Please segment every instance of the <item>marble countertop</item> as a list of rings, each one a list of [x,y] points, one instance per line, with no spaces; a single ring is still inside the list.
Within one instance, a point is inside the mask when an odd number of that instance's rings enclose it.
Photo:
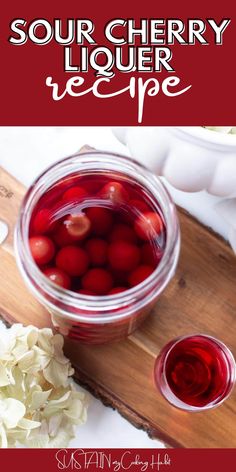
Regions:
[[[0,127],[0,165],[9,171],[21,182],[28,186],[41,171],[57,160],[78,151],[84,144],[88,144],[98,149],[127,154],[127,149],[117,141],[110,127],[7,127]],[[102,405],[100,401],[92,398],[88,414],[88,420],[86,424],[78,429],[76,437],[71,443],[71,447],[93,448],[116,447],[137,448],[146,447],[151,448],[164,447],[162,443],[151,439],[143,432],[136,429],[115,411]],[[224,222],[214,209],[214,205],[219,199],[202,192],[194,194],[185,194],[167,185],[175,201],[189,211],[205,224],[211,227],[226,238],[226,230]],[[4,328],[0,324],[0,336]]]

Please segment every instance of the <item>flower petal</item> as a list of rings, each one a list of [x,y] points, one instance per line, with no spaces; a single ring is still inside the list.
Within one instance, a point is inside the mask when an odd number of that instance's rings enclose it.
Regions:
[[[41,426],[41,423],[36,421],[31,420],[26,418],[21,418],[23,419],[20,419],[17,426],[20,428],[24,429],[29,430],[37,428]]]
[[[52,343],[53,333],[51,329],[49,328],[45,328],[39,331],[38,339],[38,343],[37,343],[39,347],[40,348],[47,353],[50,354],[52,353]]]
[[[52,438],[49,443],[49,447],[52,448],[56,448],[67,447],[71,439],[75,437],[75,434],[70,434],[63,430],[60,430],[56,437]]]
[[[2,448],[6,448],[8,447],[8,443],[6,433],[4,428],[0,423],[0,447]]]
[[[57,435],[58,431],[62,421],[62,413],[58,414],[54,414],[52,417],[49,418],[48,423],[48,429],[50,437],[53,437]]]
[[[68,383],[69,361],[67,364],[62,364],[58,363],[56,359],[51,359],[50,363],[48,365],[44,370],[43,368],[43,373],[46,380],[52,384],[56,388],[61,386],[65,387],[69,384]]]
[[[0,361],[0,387],[3,387],[9,385],[11,382],[10,378],[8,374],[8,370],[6,366],[4,366]]]
[[[35,369],[36,358],[35,354],[33,350],[29,351],[27,351],[18,363],[18,367],[19,367],[21,371],[26,373],[29,372],[29,373],[34,371]]]
[[[26,409],[23,403],[15,399],[11,398],[6,398],[5,400],[1,400],[0,405],[0,419],[1,417],[3,423],[6,427],[7,428],[15,428],[17,425],[20,419],[25,415]]]
[[[49,442],[49,438],[48,434],[36,434],[32,436],[31,433],[25,443],[29,448],[41,448],[39,449],[50,447],[48,446]]]
[[[47,401],[49,396],[52,391],[52,389],[45,391],[41,391],[43,390],[33,392],[32,397],[31,405],[30,406],[30,410],[36,410],[44,406]]]
[[[62,335],[60,334],[55,334],[52,340],[52,344],[54,348],[54,355],[59,363],[66,364],[68,363],[68,359],[65,356],[63,350],[64,343],[64,339]]]

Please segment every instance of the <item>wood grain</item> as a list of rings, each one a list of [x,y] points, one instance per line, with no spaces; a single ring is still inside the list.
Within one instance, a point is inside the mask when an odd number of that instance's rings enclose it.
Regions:
[[[156,390],[153,383],[152,374],[155,358],[162,346],[171,339],[179,335],[203,332],[217,337],[227,344],[236,355],[236,260],[231,250],[223,240],[204,227],[179,208],[182,237],[181,255],[176,276],[162,296],[150,316],[140,329],[127,339],[121,342],[104,346],[88,346],[66,341],[65,349],[76,369],[76,380],[85,385],[106,404],[116,408],[130,421],[138,427],[146,430],[151,437],[159,437],[169,445],[175,447],[236,447],[236,430],[235,426],[236,404],[236,390],[221,408],[201,413],[186,413],[171,407]],[[10,322],[32,323],[38,326],[49,326],[51,322],[48,314],[31,295],[25,287],[16,267],[13,251],[13,231],[20,203],[25,192],[25,188],[4,170],[0,168],[0,218],[9,224],[9,236],[0,248],[0,274],[1,278],[0,291],[0,314]]]

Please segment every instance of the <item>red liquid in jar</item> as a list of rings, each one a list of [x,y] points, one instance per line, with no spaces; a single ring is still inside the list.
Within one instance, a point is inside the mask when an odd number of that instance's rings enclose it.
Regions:
[[[159,263],[165,246],[165,226],[162,216],[158,210],[154,208],[147,194],[138,186],[123,180],[116,175],[115,179],[101,175],[90,175],[82,177],[70,176],[53,186],[42,196],[33,212],[30,225],[30,245],[32,254],[40,269],[56,283],[76,292],[81,291],[93,295],[108,295],[110,291],[128,289],[140,282],[153,272]],[[66,274],[64,281],[62,274]],[[53,278],[53,268],[55,273]]]
[[[119,174],[100,174],[72,175],[63,179],[47,190],[39,200],[33,212],[30,223],[29,238],[32,255],[37,265],[51,281],[67,289],[82,295],[101,296],[122,293],[140,283],[152,273],[160,262],[165,248],[166,234],[165,223],[160,209],[155,206],[149,194],[141,185],[134,183],[124,176]],[[71,328],[70,335],[86,342],[99,342],[113,337],[112,331],[123,337],[129,333],[129,323],[135,325],[135,317],[140,320],[146,316],[147,309],[143,309],[142,313],[134,314],[133,320],[101,325],[79,322]]]
[[[163,366],[165,355],[161,361],[162,367],[165,371],[166,380],[170,389],[178,399],[188,405],[200,408],[204,407],[212,403],[220,401],[227,395],[232,385],[231,370],[231,366],[227,354],[219,344],[209,337],[201,336],[196,335],[182,340],[171,349],[166,358],[165,369]],[[156,380],[158,386],[160,369]]]

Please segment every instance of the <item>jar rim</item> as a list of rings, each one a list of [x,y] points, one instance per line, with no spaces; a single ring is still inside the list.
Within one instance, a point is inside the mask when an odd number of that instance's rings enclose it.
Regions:
[[[158,281],[162,280],[158,292],[162,291],[171,279],[175,269],[179,253],[180,243],[179,225],[174,203],[165,187],[159,178],[153,174],[144,166],[135,160],[124,155],[108,152],[91,150],[76,153],[60,160],[50,166],[37,177],[28,190],[23,200],[21,207],[15,232],[15,249],[17,262],[22,275],[29,284],[31,289],[43,304],[47,304],[51,310],[55,309],[54,304],[49,302],[36,288],[37,284],[56,300],[63,301],[63,305],[79,309],[102,311],[98,315],[71,313],[58,306],[58,314],[80,322],[89,320],[93,323],[97,323],[120,319],[129,316],[129,312],[121,313],[104,313],[105,309],[111,311],[118,308],[127,307],[129,303],[139,299],[153,286],[153,290]],[[76,293],[58,286],[43,274],[34,261],[30,251],[28,238],[29,226],[32,211],[42,194],[54,184],[67,175],[72,173],[72,167],[96,164],[101,157],[103,166],[109,164],[109,169],[124,174],[133,170],[137,179],[137,171],[145,179],[145,183],[149,182],[152,189],[151,193],[157,200],[163,213],[167,227],[167,234],[164,252],[160,263],[150,276],[141,283],[123,292],[111,295],[93,296]],[[42,193],[37,199],[36,196],[40,188]],[[34,279],[38,280],[36,286],[33,284]],[[127,167],[126,169],[120,167],[123,165]],[[88,170],[92,171],[92,166]],[[77,173],[81,170],[77,168]],[[98,310],[98,301],[100,306]]]

